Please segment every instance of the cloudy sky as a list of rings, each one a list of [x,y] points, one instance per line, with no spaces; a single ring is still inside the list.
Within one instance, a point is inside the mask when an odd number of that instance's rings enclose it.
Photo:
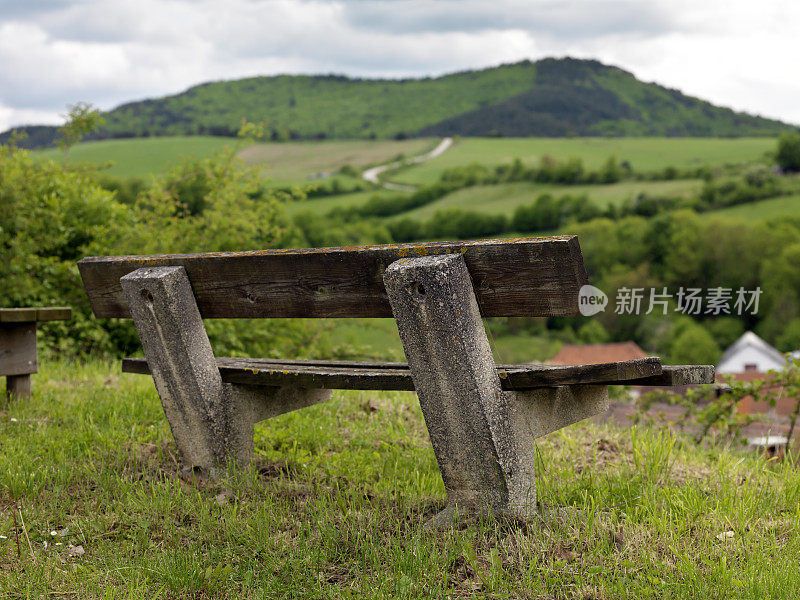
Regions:
[[[392,77],[441,74],[452,71],[549,56],[590,57],[625,68],[644,81],[654,81],[725,106],[800,124],[800,2],[794,0],[378,0],[0,0],[0,131],[24,123],[59,123],[67,105],[83,100],[105,109],[133,100],[176,93],[203,81],[276,73],[340,73],[359,76]]]

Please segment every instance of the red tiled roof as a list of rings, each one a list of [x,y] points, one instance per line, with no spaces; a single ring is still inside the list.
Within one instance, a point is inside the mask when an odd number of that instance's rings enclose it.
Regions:
[[[756,380],[768,380],[772,378],[772,374],[756,371],[743,371],[745,372],[733,373],[716,373],[716,380],[719,382],[723,382],[730,378],[736,381],[747,382],[752,382]]]
[[[563,346],[559,352],[549,361],[554,364],[569,365],[581,365],[602,363],[637,359],[650,356],[634,342],[623,342],[621,343],[578,345],[567,344]]]

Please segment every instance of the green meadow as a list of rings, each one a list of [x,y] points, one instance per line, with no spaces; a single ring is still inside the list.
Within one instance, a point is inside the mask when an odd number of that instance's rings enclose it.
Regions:
[[[335,392],[332,401],[272,419],[255,427],[256,462],[251,468],[232,468],[216,483],[182,477],[167,423],[150,377],[120,374],[118,362],[44,362],[30,401],[5,404],[0,412],[3,451],[0,455],[0,589],[5,598],[157,599],[364,598],[700,598],[781,599],[795,597],[800,583],[800,476],[793,461],[773,462],[735,448],[697,446],[668,431],[584,422],[544,437],[538,442],[537,495],[546,516],[551,507],[567,507],[566,511],[531,524],[475,521],[438,533],[423,526],[445,503],[444,489],[417,400],[411,393]]]
[[[445,169],[476,163],[492,166],[511,162],[517,158],[527,163],[535,163],[545,154],[558,159],[580,157],[588,168],[597,168],[613,154],[619,162],[626,161],[637,171],[649,171],[660,170],[666,167],[689,168],[704,166],[736,165],[762,160],[766,153],[774,150],[775,143],[774,138],[684,138],[630,137],[619,138],[461,138],[443,155],[423,164],[411,167],[393,176],[392,181],[413,184],[425,184],[434,183]]]
[[[796,217],[800,216],[800,195],[791,195],[754,202],[740,205],[719,210],[714,213],[717,215],[746,220],[767,220],[775,218],[788,217]]]
[[[214,152],[236,141],[230,138],[207,136],[178,136],[172,137],[141,138],[108,140],[82,143],[70,149],[69,160],[72,163],[82,162],[108,166],[106,172],[111,176],[123,178],[135,177],[143,178],[165,172],[171,167],[179,163],[182,158],[203,158],[211,156]],[[63,159],[63,152],[57,148],[35,151],[37,156],[58,160]]]
[[[431,150],[437,141],[424,138],[399,141],[376,141],[364,140],[340,141],[261,143],[248,146],[239,151],[241,158],[249,165],[264,165],[263,175],[278,185],[299,184],[314,184],[310,177],[321,174],[333,174],[346,164],[358,170],[393,160],[399,156],[412,156]],[[236,138],[205,136],[176,136],[95,141],[78,144],[70,150],[69,161],[73,163],[82,162],[106,166],[105,172],[115,177],[146,177],[164,172],[184,158],[203,158],[211,156],[217,150],[237,143]],[[37,156],[59,160],[63,159],[63,152],[58,148],[36,151]]]
[[[264,165],[264,175],[277,184],[314,184],[313,180],[309,181],[310,176],[325,174],[333,174],[343,167],[350,166],[361,172],[369,166],[381,164],[395,160],[399,156],[411,157],[429,151],[437,144],[436,140],[427,138],[398,141],[372,141],[362,140],[307,142],[261,143],[249,146],[240,151],[239,155],[248,165]]]
[[[541,194],[547,193],[557,196],[566,194],[575,195],[584,195],[603,208],[611,204],[619,204],[640,194],[680,196],[687,197],[700,190],[702,182],[698,180],[675,180],[671,181],[643,182],[629,181],[604,185],[559,185],[519,182],[496,185],[468,187],[451,193],[436,201],[414,210],[403,213],[402,217],[428,218],[438,210],[449,208],[458,208],[494,214],[503,214],[510,215],[518,206],[532,203]]]

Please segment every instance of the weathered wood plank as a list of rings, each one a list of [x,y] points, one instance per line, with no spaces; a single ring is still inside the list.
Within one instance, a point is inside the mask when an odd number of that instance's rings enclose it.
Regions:
[[[502,382],[507,379],[513,382],[511,387],[503,389],[524,389],[538,387],[545,385],[562,385],[591,384],[631,380],[660,375],[662,368],[659,357],[647,357],[633,360],[598,364],[561,366],[547,365],[511,365],[498,367],[498,374]]]
[[[267,359],[233,358],[216,358],[224,382],[252,385],[314,387],[329,389],[398,390],[413,390],[414,386],[407,363],[391,363],[347,361],[302,361]],[[629,361],[592,365],[557,366],[541,365],[498,365],[497,369],[503,390],[517,390],[564,385],[589,384],[637,384],[637,380],[646,380],[658,376],[662,368],[658,358],[651,357]],[[127,358],[123,360],[122,372],[145,374],[150,372],[146,360],[142,358]]]
[[[0,322],[5,323],[35,322],[37,319],[37,308],[0,308]]]
[[[36,373],[38,369],[36,327],[36,322],[2,322],[0,326],[0,375],[20,375]]]
[[[69,307],[41,307],[36,309],[36,320],[40,322],[64,320],[70,320],[72,317],[72,309]]]
[[[679,366],[663,366],[661,374],[648,377],[633,381],[622,381],[616,382],[617,384],[642,386],[659,386],[668,387],[703,384],[710,384],[715,382],[715,367],[708,365],[683,365]]]
[[[70,307],[26,307],[22,308],[0,308],[0,323],[8,323],[37,322],[60,320],[69,320],[72,316],[72,311]]]
[[[150,256],[88,257],[77,263],[95,315],[102,318],[130,316],[129,309],[119,283],[121,277],[141,267],[184,265],[203,318],[326,317],[392,317],[382,278],[386,267],[397,260],[435,254],[463,253],[471,276],[482,316],[553,316],[577,314],[579,288],[588,281],[576,236],[549,237],[332,248],[277,250]]]

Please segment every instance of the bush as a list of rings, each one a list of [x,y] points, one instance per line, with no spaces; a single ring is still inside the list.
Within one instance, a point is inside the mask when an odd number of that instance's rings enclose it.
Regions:
[[[685,327],[672,342],[670,352],[671,361],[675,364],[715,364],[721,353],[719,346],[709,332],[700,325],[692,323]]]
[[[463,211],[459,209],[447,209],[436,212],[427,223],[425,230],[426,237],[436,239],[446,238],[467,239],[494,235],[504,232],[507,228],[508,224],[505,216],[480,213],[473,211]]]
[[[102,187],[114,187],[87,166],[75,168],[49,160],[34,160],[29,152],[10,146],[0,146],[0,245],[3,249],[3,259],[0,263],[0,297],[6,306],[70,305],[73,309],[73,320],[43,327],[40,341],[45,349],[67,355],[117,355],[131,353],[139,344],[131,321],[94,320],[75,263],[85,255],[141,254],[256,249],[280,245],[294,233],[283,213],[283,202],[291,197],[268,189],[256,168],[245,167],[236,156],[237,148],[226,148],[209,159],[187,160],[140,191],[134,200],[122,205],[115,197],[115,192]],[[266,321],[258,325],[258,335],[267,338],[273,325]],[[213,338],[224,328],[214,325],[208,329]]]
[[[779,350],[786,352],[791,352],[800,350],[800,318],[795,318],[788,323],[783,331],[778,338],[776,344]]]
[[[783,133],[778,140],[778,147],[776,157],[777,164],[786,172],[800,172],[800,133],[797,132]]]
[[[75,262],[85,255],[101,253],[106,249],[123,247],[132,241],[128,233],[135,223],[133,211],[115,201],[114,194],[100,187],[90,173],[70,169],[62,164],[47,160],[34,160],[30,152],[10,146],[0,146],[0,245],[3,249],[3,259],[0,263],[0,296],[5,306],[30,306],[69,305],[75,309],[73,319],[66,323],[46,328],[40,340],[45,348],[55,348],[67,354],[106,353],[115,345],[108,330],[104,331],[91,320],[87,299],[83,291]]]

